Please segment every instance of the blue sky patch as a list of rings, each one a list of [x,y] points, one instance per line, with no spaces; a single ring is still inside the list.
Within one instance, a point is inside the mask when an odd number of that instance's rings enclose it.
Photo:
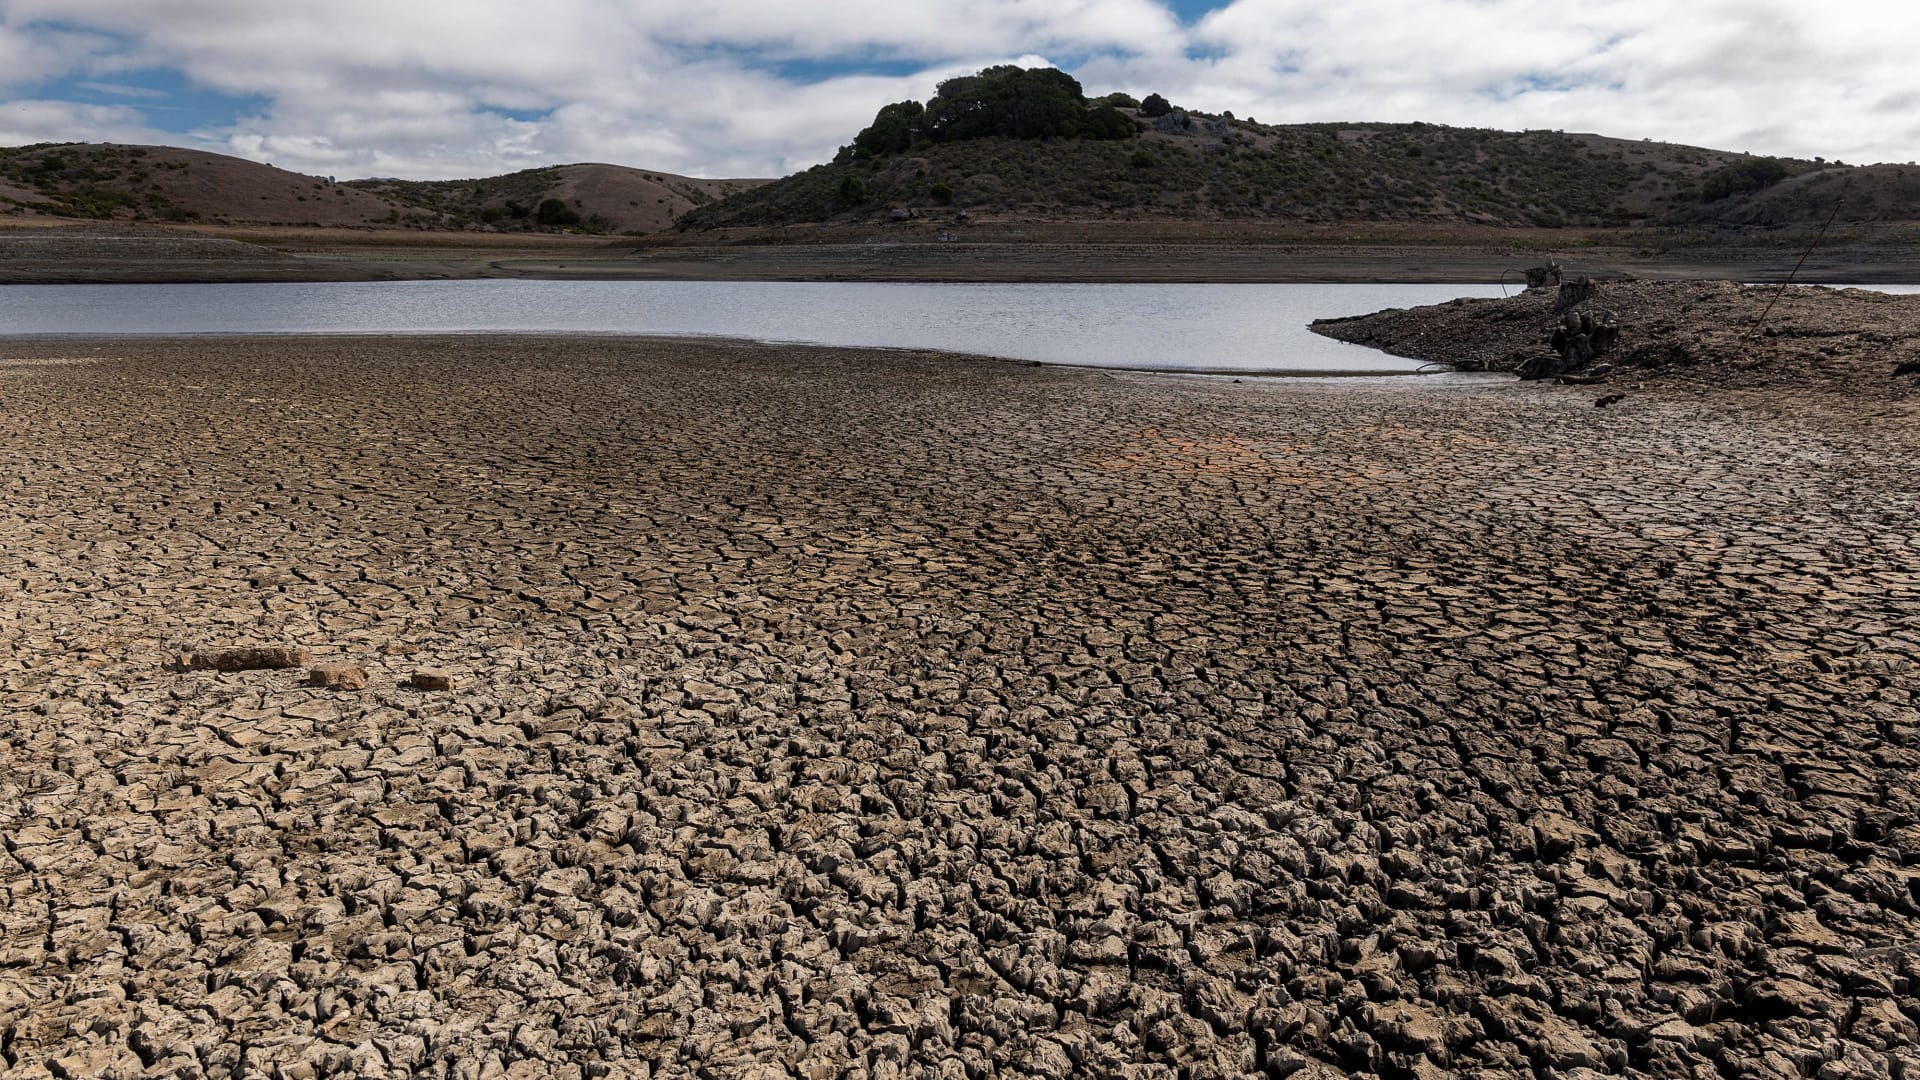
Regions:
[[[931,65],[927,61],[874,57],[744,57],[745,66],[773,74],[784,81],[809,85],[847,76],[862,75],[886,77],[903,77],[913,75]]]
[[[1223,0],[1168,0],[1165,5],[1169,9],[1184,22],[1190,24],[1195,23],[1212,11],[1227,7],[1228,3]]]
[[[173,69],[148,69],[97,76],[76,73],[44,83],[35,91],[40,98],[94,105],[129,107],[141,112],[150,126],[168,132],[181,134],[229,126],[242,117],[264,111],[271,99],[262,95],[233,95],[195,84]]]
[[[518,122],[533,123],[548,120],[552,115],[554,110],[550,108],[542,109],[517,109],[492,105],[485,105],[481,108],[487,113]]]

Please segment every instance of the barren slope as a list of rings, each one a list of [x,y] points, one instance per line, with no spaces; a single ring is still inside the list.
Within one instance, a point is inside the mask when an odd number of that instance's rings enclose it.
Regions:
[[[562,165],[476,180],[432,181],[373,180],[338,183],[224,155],[171,147],[106,144],[48,144],[0,150],[0,215],[221,224],[305,226],[399,226],[442,229],[485,228],[532,230],[562,228],[536,219],[539,203],[559,198],[581,218],[563,227],[594,232],[655,232],[670,227],[676,217],[694,207],[763,183],[758,180],[709,180],[607,164]]]
[[[72,217],[252,224],[346,226],[393,223],[417,211],[374,193],[234,157],[173,147],[108,144],[59,144],[0,149],[0,213],[48,213]]]
[[[368,180],[355,182],[353,186],[432,211],[438,224],[454,227],[480,226],[510,230],[543,228],[536,211],[543,201],[557,198],[581,220],[567,227],[596,232],[655,232],[670,228],[678,217],[697,206],[766,182],[752,179],[710,180],[608,164],[586,163],[533,169],[489,178],[443,181]]]

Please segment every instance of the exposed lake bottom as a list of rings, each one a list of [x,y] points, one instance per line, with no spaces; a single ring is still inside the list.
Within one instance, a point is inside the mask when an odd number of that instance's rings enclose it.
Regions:
[[[601,1075],[1307,1075],[1632,1071],[1655,1076],[1764,1074],[1809,1052],[1872,1070],[1911,1053],[1920,804],[1920,511],[1909,490],[1920,434],[1912,403],[1644,390],[1600,411],[1590,389],[1449,380],[1230,380],[986,363],[940,355],[659,340],[315,337],[8,341],[0,353],[0,539],[10,587],[1,594],[0,1013],[8,1065],[78,1075],[404,1074]],[[175,671],[178,656],[231,645],[306,652],[290,670]]]

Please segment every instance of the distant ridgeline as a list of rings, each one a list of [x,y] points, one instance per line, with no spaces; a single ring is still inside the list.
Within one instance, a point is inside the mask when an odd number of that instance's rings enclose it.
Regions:
[[[1841,176],[1848,187],[1906,185],[1907,175],[1824,162],[1771,158],[1670,144],[1549,131],[1511,132],[1410,123],[1268,125],[1222,112],[1214,116],[1177,108],[1156,93],[1139,100],[1121,92],[1090,100],[1066,72],[1002,65],[940,83],[932,99],[888,104],[830,163],[692,210],[677,221],[681,229],[887,220],[903,209],[1015,213],[1061,219],[1134,218],[1265,218],[1320,222],[1359,221],[1454,222],[1502,226],[1795,225],[1824,220]],[[1868,220],[1920,219],[1920,203],[1888,195]]]
[[[172,147],[72,143],[0,148],[0,215],[157,222],[447,230],[650,233],[666,229],[686,210],[762,182],[754,179],[718,180],[690,178],[663,172],[592,163],[543,167],[496,177],[448,181],[365,180],[336,183],[332,177],[308,176],[225,155]]]
[[[1261,124],[1252,119],[1180,109],[1160,95],[1089,97],[1065,71],[1002,65],[941,82],[930,100],[887,104],[831,162],[779,180],[695,178],[613,164],[585,163],[541,167],[496,177],[442,181],[364,180],[337,182],[220,154],[171,147],[68,143],[0,148],[0,217],[55,217],[157,222],[649,235],[663,230],[886,222],[894,218],[997,214],[1044,221],[1167,219],[1444,223],[1502,226],[1818,227],[1838,205],[1843,225],[1920,222],[1920,165],[1846,166],[1555,131],[1510,132],[1415,123]]]

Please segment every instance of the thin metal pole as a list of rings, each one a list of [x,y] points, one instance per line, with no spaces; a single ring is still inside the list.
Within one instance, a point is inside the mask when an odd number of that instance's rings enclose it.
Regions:
[[[1758,336],[1766,320],[1779,300],[1790,286],[1808,258],[1824,237],[1843,206],[1846,192],[1844,188],[1827,220],[1801,257],[1787,279],[1783,282],[1749,334],[1749,341]]]

